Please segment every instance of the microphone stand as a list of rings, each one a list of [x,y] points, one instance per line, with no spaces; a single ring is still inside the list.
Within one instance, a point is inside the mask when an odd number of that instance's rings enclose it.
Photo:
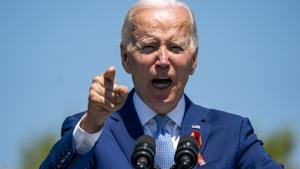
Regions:
[[[174,164],[170,169],[188,169],[186,167],[180,164],[178,165]]]

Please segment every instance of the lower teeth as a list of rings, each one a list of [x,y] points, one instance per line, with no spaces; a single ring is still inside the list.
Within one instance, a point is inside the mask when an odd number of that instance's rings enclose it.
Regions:
[[[156,88],[160,88],[159,89],[165,88],[169,86],[169,83],[165,84],[160,83],[158,84],[154,84],[155,89]]]

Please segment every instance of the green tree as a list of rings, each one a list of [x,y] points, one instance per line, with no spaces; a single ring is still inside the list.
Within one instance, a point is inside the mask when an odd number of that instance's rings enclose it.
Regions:
[[[281,130],[280,130],[271,134],[270,136],[265,139],[264,140],[264,146],[266,150],[272,157],[276,161],[285,165],[285,169],[294,169],[290,163],[289,158],[290,160],[290,155],[295,146],[295,137],[293,133],[290,129],[283,129]]]
[[[21,164],[21,168],[24,169],[38,169],[41,162],[45,159],[49,152],[51,148],[57,139],[54,134],[48,133],[49,134],[45,134],[36,138],[32,138],[27,144],[21,146],[21,160],[22,160]]]

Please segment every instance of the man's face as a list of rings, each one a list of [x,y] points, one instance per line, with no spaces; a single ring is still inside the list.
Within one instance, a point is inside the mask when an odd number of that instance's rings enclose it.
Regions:
[[[189,22],[189,15],[184,8],[169,8],[157,9],[153,8],[143,9],[138,9],[134,12],[133,21],[134,28],[133,32],[132,45],[121,47],[122,53],[122,62],[126,71],[132,75],[132,77],[136,92],[144,102],[156,112],[160,114],[165,114],[173,110],[177,104],[184,91],[184,88],[188,79],[189,75],[193,73],[196,66],[197,58],[197,52],[193,52],[190,45],[191,41]]]

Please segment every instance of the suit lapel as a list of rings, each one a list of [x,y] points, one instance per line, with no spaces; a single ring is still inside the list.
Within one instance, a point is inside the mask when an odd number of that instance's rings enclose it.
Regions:
[[[134,106],[133,101],[133,96],[134,90],[132,90],[129,94],[126,102],[122,108],[116,113],[112,115],[112,118],[119,119],[119,120],[115,125],[111,126],[112,128],[112,132],[115,137],[117,142],[118,142],[120,147],[124,153],[129,162],[131,161],[131,156],[133,152],[135,144],[135,142],[140,136],[144,134],[143,129]]]
[[[193,130],[192,125],[196,125],[200,126],[200,130],[202,141],[202,145],[200,149],[200,151],[202,154],[204,150],[209,136],[211,126],[207,121],[207,114],[208,110],[200,106],[193,104],[187,96],[185,96],[186,106],[185,110],[185,114],[181,125],[182,127],[180,136],[191,135],[194,129]]]
[[[134,150],[135,142],[140,136],[144,134],[142,125],[141,124],[134,106],[133,102],[133,98],[134,88],[129,94],[126,102],[122,108],[116,113],[112,114],[112,118],[118,121],[111,126],[113,134],[120,147],[124,153],[129,162],[131,161],[131,156]],[[200,131],[202,139],[202,145],[199,152],[203,153],[209,136],[211,125],[207,121],[207,114],[208,110],[200,106],[194,105],[186,95],[185,97],[186,105],[185,110],[185,114],[181,126],[182,126],[180,135],[183,136],[187,135],[191,135],[193,131],[192,125],[200,125]]]

